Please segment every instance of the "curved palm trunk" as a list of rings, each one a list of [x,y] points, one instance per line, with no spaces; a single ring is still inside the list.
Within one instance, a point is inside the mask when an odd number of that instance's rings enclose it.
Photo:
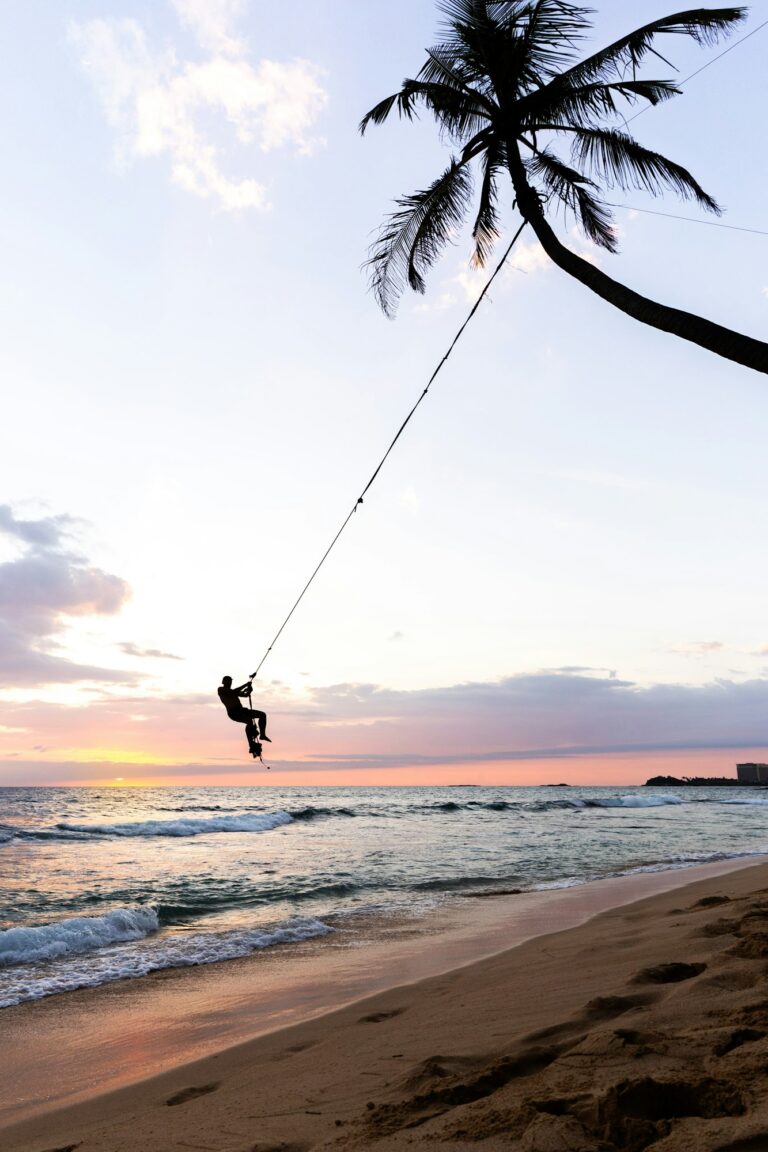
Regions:
[[[760,372],[768,374],[768,344],[739,333],[690,313],[655,302],[626,287],[571,251],[562,244],[547,221],[537,194],[530,186],[524,166],[514,143],[510,141],[507,149],[509,166],[519,211],[531,226],[546,253],[560,268],[617,308],[643,323],[683,338],[719,355]]]

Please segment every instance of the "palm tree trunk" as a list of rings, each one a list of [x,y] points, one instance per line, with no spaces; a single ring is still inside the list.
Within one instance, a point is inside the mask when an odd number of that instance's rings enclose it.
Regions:
[[[573,252],[562,244],[547,221],[537,193],[530,187],[522,160],[513,141],[508,142],[509,167],[519,210],[532,228],[546,253],[560,268],[617,308],[641,322],[683,338],[719,355],[762,373],[768,374],[768,344],[744,335],[693,314],[655,302],[628,288]]]

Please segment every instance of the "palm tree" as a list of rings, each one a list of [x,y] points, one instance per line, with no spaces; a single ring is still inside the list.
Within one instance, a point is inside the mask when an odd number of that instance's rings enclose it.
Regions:
[[[639,188],[657,196],[668,189],[718,215],[720,207],[684,167],[637,142],[621,121],[623,107],[643,100],[654,106],[682,93],[673,81],[637,78],[638,68],[649,54],[663,60],[653,45],[661,35],[687,35],[703,46],[714,44],[746,17],[745,8],[693,9],[656,20],[581,61],[577,46],[591,28],[590,9],[564,0],[438,0],[446,22],[443,42],[431,49],[416,79],[405,80],[400,91],[377,104],[363,119],[359,129],[382,123],[394,112],[411,121],[423,107],[434,115],[442,135],[458,149],[447,168],[429,187],[397,201],[397,210],[387,219],[373,247],[369,263],[372,287],[385,314],[391,315],[406,284],[423,293],[426,273],[465,218],[472,202],[475,168],[479,168],[479,200],[472,230],[475,266],[484,265],[499,234],[499,178],[510,176],[517,210],[534,232],[545,252],[559,267],[619,309],[648,325],[674,334],[757,371],[768,373],[768,345],[692,314],[650,300],[623,285],[563,244],[547,221],[547,213],[557,208],[573,216],[586,237],[599,247],[615,253],[618,242],[604,188]],[[570,141],[570,159],[558,155],[557,144]]]

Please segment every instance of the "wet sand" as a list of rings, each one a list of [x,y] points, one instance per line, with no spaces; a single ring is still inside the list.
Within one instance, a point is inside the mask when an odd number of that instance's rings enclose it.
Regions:
[[[526,1152],[592,1152],[653,1147],[660,1152],[768,1152],[768,865],[732,861],[690,870],[634,876],[567,890],[461,902],[465,906],[435,918],[433,935],[407,931],[358,947],[310,948],[287,963],[276,954],[74,993],[1,1013],[2,1152],[158,1150],[192,1147],[227,1152],[264,1152],[325,1146],[394,1148],[423,1141],[462,1147],[514,1147]]]

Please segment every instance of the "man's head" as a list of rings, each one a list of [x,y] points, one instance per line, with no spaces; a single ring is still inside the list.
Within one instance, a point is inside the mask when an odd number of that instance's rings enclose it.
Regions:
[[[232,676],[224,676],[222,679],[222,685],[227,688],[230,688],[232,684]]]

